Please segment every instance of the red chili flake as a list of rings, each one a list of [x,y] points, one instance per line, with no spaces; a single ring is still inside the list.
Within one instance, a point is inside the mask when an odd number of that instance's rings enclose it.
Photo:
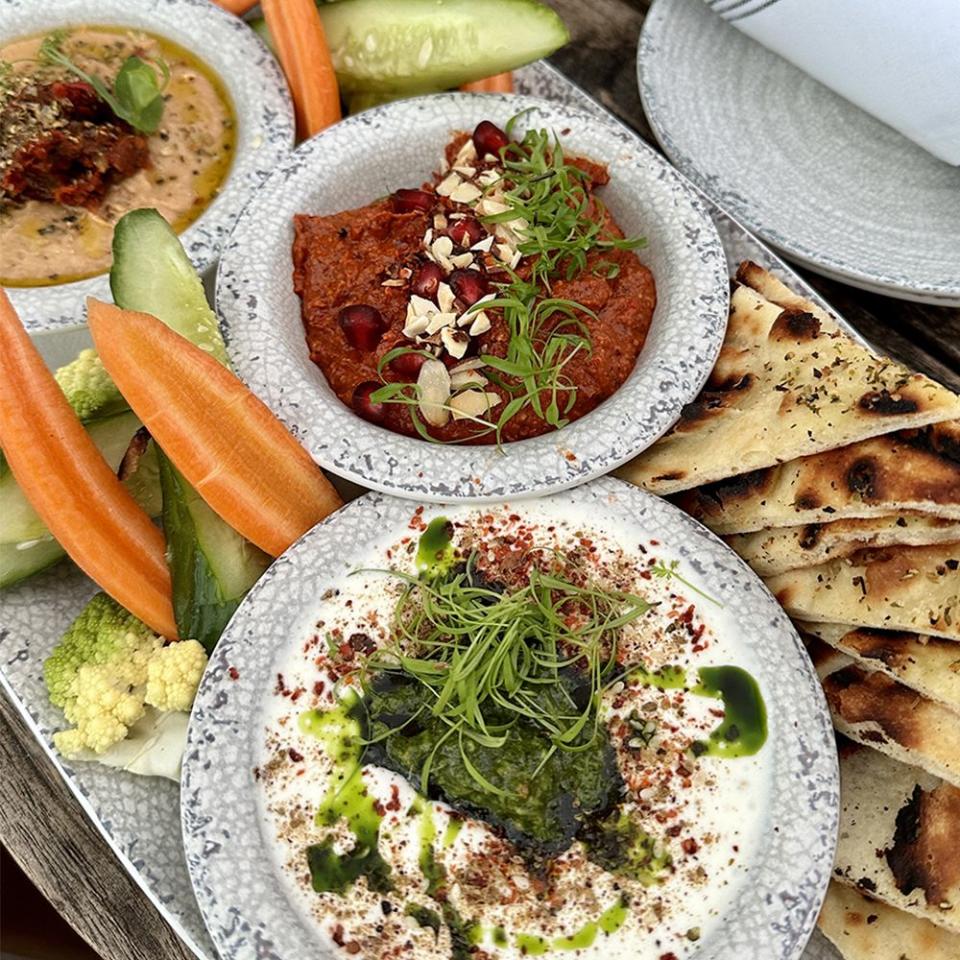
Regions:
[[[382,802],[378,800],[375,800],[373,805],[375,811],[379,817],[383,817],[386,809]]]
[[[666,830],[667,835],[674,838],[678,836],[684,826],[680,823],[673,825]]]
[[[693,838],[687,838],[683,840],[681,845],[684,852],[689,855],[695,854],[699,848],[697,841]]]
[[[274,692],[279,695],[286,696],[288,695],[285,685],[283,675],[279,673],[277,675],[277,680]]]
[[[304,760],[304,756],[292,747],[288,749],[288,755],[292,761],[298,763]]]
[[[305,688],[299,687],[291,693],[290,696],[291,701],[296,702],[299,698],[305,691]]]
[[[656,540],[657,539],[652,539],[649,541],[651,546],[658,546],[660,545],[660,541]]]
[[[345,949],[348,954],[356,954],[360,952],[361,947],[358,941],[351,941],[345,945]]]
[[[342,924],[337,923],[334,928],[331,935],[334,942],[337,946],[344,946],[344,929]]]
[[[325,686],[324,682],[321,680],[319,680],[314,683],[313,687],[313,691],[314,695],[319,696],[324,692]]]
[[[239,672],[234,666],[230,666],[228,670],[228,675],[230,679],[235,681],[239,679]]]
[[[391,798],[386,805],[386,809],[392,811],[396,811],[400,809],[401,803],[400,805],[399,790],[395,784],[391,786]]]
[[[659,960],[678,960],[676,954],[672,952],[668,952],[660,956]]]
[[[259,767],[255,766],[253,769],[253,773],[255,780],[259,781],[261,777],[261,772]]]

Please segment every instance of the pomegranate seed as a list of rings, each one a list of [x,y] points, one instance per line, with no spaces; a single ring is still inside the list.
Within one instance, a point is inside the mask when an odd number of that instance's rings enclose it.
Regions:
[[[483,158],[487,153],[496,157],[500,156],[500,150],[507,146],[510,141],[505,132],[491,122],[485,120],[478,124],[473,133],[473,140],[479,157]]]
[[[391,196],[394,209],[397,213],[421,212],[430,212],[434,207],[436,200],[435,194],[419,189],[399,189]]]
[[[348,344],[356,349],[369,352],[375,349],[381,338],[387,326],[380,312],[374,307],[364,304],[354,304],[341,309],[337,317],[338,323],[343,331]]]
[[[474,304],[489,292],[489,284],[486,277],[477,271],[466,269],[453,270],[448,279],[448,282],[455,295],[468,307]]]
[[[453,222],[447,232],[454,243],[463,248],[469,248],[483,239],[486,235],[485,230],[475,218],[465,217]]]
[[[433,300],[437,293],[439,284],[444,278],[444,274],[440,266],[434,262],[427,262],[418,268],[411,281],[411,293]]]
[[[352,396],[352,407],[358,415],[369,422],[382,423],[385,417],[385,405],[381,402],[372,402],[370,398],[373,392],[383,385],[375,381],[366,381],[359,384],[355,389]]]
[[[397,356],[390,363],[391,369],[399,376],[410,382],[416,381],[418,375],[421,368],[427,359],[424,355],[416,353],[405,353]]]

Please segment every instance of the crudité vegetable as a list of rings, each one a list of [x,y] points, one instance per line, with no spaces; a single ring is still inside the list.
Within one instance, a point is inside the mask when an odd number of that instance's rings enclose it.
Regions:
[[[504,72],[472,82],[462,84],[460,88],[464,92],[487,93],[509,93],[514,89],[512,72]]]
[[[93,299],[88,301],[88,322],[97,348],[107,370],[162,449],[212,509],[242,535],[272,556],[277,556],[306,531],[340,505],[342,501],[310,457],[259,399],[234,375],[203,350],[179,336],[151,315],[124,310]]]
[[[161,450],[157,452],[163,499],[163,522],[172,581],[174,611],[180,635],[195,638],[210,652],[237,606],[265,569],[270,559],[236,532],[205,503]],[[175,233],[157,211],[145,209],[130,212],[119,221],[114,233],[111,287],[117,306],[149,313],[173,328],[190,331],[189,339],[223,365],[230,366],[216,316],[207,302],[202,283]]]
[[[569,41],[569,33],[560,17],[545,4],[531,0],[344,0],[319,6],[340,88],[347,95],[355,92],[411,95],[441,90],[514,69],[550,54]]]
[[[62,51],[62,43],[67,34],[66,30],[59,30],[45,38],[40,48],[40,61],[64,68],[89,84],[101,99],[105,101],[115,115],[143,133],[152,134],[158,129],[164,108],[163,93],[171,76],[166,62],[161,59],[156,62],[156,70],[151,64],[137,56],[127,57],[113,81],[111,90],[102,79],[81,69]],[[161,73],[158,80],[157,69]]]
[[[83,609],[44,663],[44,676],[51,703],[62,708],[71,727],[54,734],[54,744],[63,755],[75,759],[93,759],[146,775],[163,775],[177,780],[185,740],[187,717],[208,658],[200,644],[192,639],[169,644],[104,593],[97,595]]]
[[[0,291],[0,445],[21,489],[53,535],[75,562],[102,588],[160,634],[177,637],[171,602],[170,576],[165,561],[163,536],[111,469],[81,423],[20,322],[5,292]]]
[[[298,133],[301,139],[307,139],[341,118],[338,85],[322,22],[314,0],[261,0],[262,11],[273,41],[273,45],[287,78],[294,104]]]

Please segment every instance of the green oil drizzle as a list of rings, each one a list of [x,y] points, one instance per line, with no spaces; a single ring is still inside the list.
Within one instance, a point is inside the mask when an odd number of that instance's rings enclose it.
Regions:
[[[746,671],[735,666],[700,667],[699,682],[692,691],[699,695],[719,698],[724,702],[725,714],[723,721],[709,734],[707,741],[698,741],[693,748],[695,754],[729,758],[753,755],[761,749],[767,738],[767,721],[765,705],[756,680]]]
[[[463,826],[463,821],[458,819],[451,818],[448,823],[443,836],[442,844],[444,848],[450,847],[455,841]]]
[[[335,892],[341,894],[361,876],[366,876],[369,889],[382,892],[391,889],[389,864],[380,856],[378,848],[380,824],[382,820],[362,778],[360,758],[363,747],[358,719],[353,715],[357,700],[355,694],[330,711],[308,711],[300,716],[299,725],[303,732],[318,739],[334,765],[333,779],[319,805],[315,819],[318,825],[331,827],[344,818],[355,838],[353,848],[341,856],[334,851],[334,837],[329,837],[307,848],[307,858],[313,889],[318,892]]]
[[[416,558],[416,567],[419,572],[424,573],[436,574],[441,573],[451,565],[454,558],[452,543],[453,527],[446,517],[441,516],[433,519],[420,537]]]
[[[427,882],[426,894],[433,898],[446,883],[446,870],[436,859],[434,844],[437,834],[433,813],[433,804],[429,801],[417,795],[410,809],[410,814],[420,816],[419,837],[420,848],[418,858],[419,867]]]

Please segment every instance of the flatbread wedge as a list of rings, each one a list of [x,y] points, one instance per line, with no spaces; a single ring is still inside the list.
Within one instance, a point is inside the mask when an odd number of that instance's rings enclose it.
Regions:
[[[857,888],[886,903],[960,934],[960,856],[960,790],[918,769],[896,762],[875,750],[847,743],[841,746],[841,798],[840,829],[834,873],[835,880]]]
[[[960,418],[960,396],[893,361],[874,357],[866,348],[807,307],[781,307],[742,283],[733,292],[727,334],[716,365],[701,395],[685,407],[676,426],[656,444],[618,471],[620,477],[663,496],[890,432]]]
[[[873,438],[711,484],[678,495],[677,504],[720,535],[748,532],[764,528],[828,522],[851,518],[880,517],[904,511],[917,511],[960,522],[960,420]]]
[[[954,641],[935,638],[913,633],[856,628],[840,624],[801,622],[797,624],[802,634],[816,636],[833,648],[869,669],[884,673],[903,684],[952,710],[960,712],[960,645]]]
[[[822,682],[836,729],[851,739],[876,749],[901,762],[914,765],[960,788],[960,715],[879,672],[870,672],[857,665],[851,665],[830,673]]]
[[[900,545],[919,546],[960,541],[960,520],[943,519],[929,514],[905,512],[894,515],[772,528],[748,533],[726,535],[723,540],[762,577],[769,577],[794,569],[817,565],[832,559],[844,559],[863,549]]]
[[[845,960],[957,960],[960,956],[960,936],[929,922],[867,897],[855,889],[831,881],[818,922],[819,928],[834,945]]]
[[[922,633],[960,641],[960,543],[920,547],[895,547],[863,550],[846,559],[830,561],[820,565],[794,570],[766,579],[766,585],[789,614],[798,619]]]

